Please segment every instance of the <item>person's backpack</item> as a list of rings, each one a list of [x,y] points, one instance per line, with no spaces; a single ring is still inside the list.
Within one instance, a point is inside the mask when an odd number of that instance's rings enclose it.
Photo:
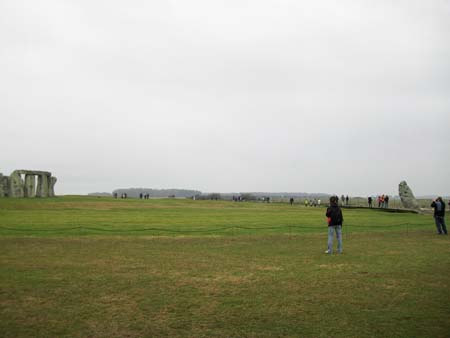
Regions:
[[[438,211],[438,212],[442,211],[442,202],[438,201],[436,201],[436,211]]]

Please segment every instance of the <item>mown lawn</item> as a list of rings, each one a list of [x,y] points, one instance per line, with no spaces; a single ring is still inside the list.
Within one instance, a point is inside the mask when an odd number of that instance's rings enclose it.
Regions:
[[[56,232],[2,230],[0,237],[0,337],[343,337],[448,337],[450,332],[450,242],[448,237],[435,235],[431,216],[385,213],[368,210],[344,210],[347,225],[344,229],[344,254],[328,256],[323,253],[327,243],[322,209],[251,203],[209,202],[170,200],[144,201],[120,201],[74,197],[51,200],[1,200],[0,226],[25,229],[39,226],[41,230],[69,227],[76,221],[80,225],[123,231],[118,233],[85,229]],[[155,225],[182,231],[165,235],[163,231],[126,231]],[[215,228],[236,224],[236,228],[216,232],[182,233],[190,229]],[[248,228],[273,227],[269,229],[241,229],[241,225]],[[276,225],[291,225],[293,229],[283,228]]]
[[[217,201],[198,201],[173,199],[145,200],[128,199],[124,200],[108,198],[80,197],[79,196],[48,199],[0,199],[0,235],[15,235],[20,234],[38,236],[63,236],[105,234],[114,234],[138,236],[159,235],[224,235],[323,232],[325,221],[325,208],[304,207],[298,204],[291,206],[287,203],[260,203]],[[410,214],[394,214],[376,210],[355,210],[349,209],[344,211],[346,232],[398,230],[430,229],[434,226],[431,216]]]

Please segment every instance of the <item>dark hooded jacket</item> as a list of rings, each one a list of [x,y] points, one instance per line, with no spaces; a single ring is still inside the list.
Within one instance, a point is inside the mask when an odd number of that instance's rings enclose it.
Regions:
[[[327,217],[329,221],[328,224],[330,226],[342,225],[344,220],[343,217],[341,209],[337,204],[331,204],[327,209],[326,213],[326,217]]]

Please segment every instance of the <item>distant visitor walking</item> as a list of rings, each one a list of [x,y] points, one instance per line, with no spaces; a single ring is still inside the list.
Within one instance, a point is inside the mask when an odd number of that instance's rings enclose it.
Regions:
[[[343,253],[342,238],[342,232],[343,216],[341,208],[338,206],[337,199],[334,195],[330,199],[330,206],[327,208],[326,215],[328,223],[328,247],[325,253],[332,254],[333,250],[333,246],[334,234],[336,234],[337,242],[338,242],[337,249],[338,253]]]
[[[434,210],[434,215],[437,232],[439,235],[443,234],[448,235],[447,230],[445,222],[445,204],[440,196],[431,203],[431,206]]]

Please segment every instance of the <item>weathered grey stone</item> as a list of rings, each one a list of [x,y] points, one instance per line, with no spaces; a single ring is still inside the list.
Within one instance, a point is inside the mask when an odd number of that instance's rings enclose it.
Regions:
[[[5,197],[5,192],[3,183],[3,179],[4,177],[2,173],[0,173],[0,197]]]
[[[49,197],[53,197],[55,196],[54,187],[57,181],[57,178],[53,176],[50,177],[49,186]]]
[[[419,206],[417,201],[412,191],[405,181],[401,181],[399,185],[399,195],[401,199],[402,203],[405,208],[412,209],[419,209]]]
[[[20,170],[16,170],[16,172],[26,175],[26,174],[35,175],[44,175],[51,176],[51,172],[35,170],[26,170],[22,169]]]
[[[25,197],[35,197],[36,193],[36,180],[35,175],[30,174],[26,174],[25,177],[24,196]]]
[[[51,172],[28,170],[16,170],[9,176],[0,175],[0,197],[45,197],[54,196],[54,186],[56,182],[56,178],[51,176]],[[21,177],[25,175],[25,180]],[[37,185],[36,182],[36,176],[38,176],[37,181]]]
[[[10,176],[10,196],[13,197],[24,197],[24,182],[22,178],[21,179],[21,175],[18,171],[14,171]]]
[[[49,176],[45,174],[42,174],[38,176],[38,183],[36,193],[36,197],[48,197],[49,195]]]
[[[4,176],[1,178],[0,185],[1,186],[3,191],[1,196],[4,197],[9,197],[9,178],[8,176]]]

